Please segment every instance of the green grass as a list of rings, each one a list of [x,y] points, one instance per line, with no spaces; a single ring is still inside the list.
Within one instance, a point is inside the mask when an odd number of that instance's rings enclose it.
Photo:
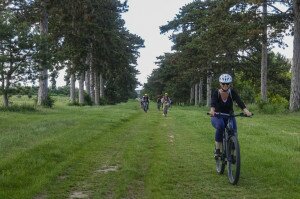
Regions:
[[[154,108],[154,103],[150,105],[150,111],[146,114],[138,107],[138,102],[134,101],[114,106],[92,107],[83,107],[65,106],[69,100],[59,97],[52,109],[39,109],[35,112],[0,112],[0,198],[77,198],[124,198],[298,198],[300,193],[300,175],[299,171],[300,159],[300,113],[269,115],[255,114],[254,118],[238,118],[238,126],[242,160],[241,177],[237,186],[232,186],[228,181],[226,175],[216,175],[213,154],[214,130],[210,123],[210,119],[206,114],[207,108],[185,107],[173,107],[166,118]]]

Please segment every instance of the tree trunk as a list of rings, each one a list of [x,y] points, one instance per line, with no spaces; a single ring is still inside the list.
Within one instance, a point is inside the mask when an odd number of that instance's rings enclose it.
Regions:
[[[104,98],[104,80],[102,74],[100,74],[100,98]]]
[[[268,51],[267,46],[268,48],[267,39],[267,26],[266,22],[267,12],[267,0],[264,0],[263,5],[263,11],[262,18],[263,26],[262,45],[262,50],[261,69],[261,97],[262,101],[266,102],[267,100],[267,65]]]
[[[203,100],[203,78],[200,78],[199,85],[199,103],[202,107],[203,103],[204,105]]]
[[[95,105],[100,105],[100,74],[96,72],[95,73]]]
[[[193,102],[194,96],[194,87],[192,84],[190,92],[190,104],[194,103]]]
[[[8,107],[9,105],[9,99],[8,95],[11,82],[10,84],[10,82],[12,78],[12,74],[9,72],[8,71],[6,78],[5,78],[3,74],[2,76],[3,80],[2,81],[2,87],[3,99],[3,103],[4,107]],[[13,63],[11,61],[10,66],[11,69],[13,64]]]
[[[75,78],[75,74],[71,74],[70,83],[70,101],[73,105],[75,102],[75,83],[76,79]]]
[[[84,104],[84,83],[85,75],[83,71],[80,75],[79,84],[79,104]]]
[[[195,89],[194,87],[195,93],[195,100],[194,105],[197,106],[198,104],[198,84],[195,84]]]
[[[43,105],[45,101],[46,102],[48,95],[48,69],[44,69],[43,71],[40,71],[39,79],[39,83],[38,98],[38,105]]]
[[[43,105],[46,100],[47,100],[48,94],[48,71],[46,63],[47,63],[47,60],[41,60],[39,79],[38,101],[38,105]],[[48,33],[48,14],[46,8],[45,2],[42,2],[42,17],[40,23],[40,29],[41,35],[47,35]],[[44,50],[46,49],[44,46]],[[45,43],[44,45],[46,45]]]
[[[85,73],[85,86],[87,94],[90,96],[90,69],[88,69]]]
[[[8,93],[6,92],[4,92],[3,95],[3,105],[4,107],[8,107],[9,105]]]
[[[91,58],[91,53],[89,53],[86,59],[86,63],[88,66],[88,68],[85,73],[85,85],[87,94],[90,96],[90,70],[92,61]]]
[[[294,19],[294,31],[293,52],[293,63],[291,72],[292,72],[291,84],[290,103],[289,107],[290,111],[295,111],[299,110],[300,106],[300,0],[295,0],[293,1]]]
[[[93,68],[91,68],[90,73],[90,96],[93,103],[95,103],[95,72]]]
[[[1,87],[1,91],[3,94],[3,104],[6,108],[8,105],[8,99],[6,100],[5,96],[4,98],[5,88],[5,82],[4,77],[5,79],[3,72],[1,75],[1,83],[2,83]]]
[[[211,90],[212,78],[212,74],[211,76],[210,72],[208,72],[207,77],[207,101],[206,106],[209,107],[211,106]]]

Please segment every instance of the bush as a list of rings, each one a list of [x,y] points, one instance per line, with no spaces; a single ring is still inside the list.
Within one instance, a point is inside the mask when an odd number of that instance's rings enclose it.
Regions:
[[[72,103],[68,103],[69,106],[83,106],[87,105],[92,106],[93,104],[91,97],[86,93],[84,93],[84,102],[85,103],[81,104],[77,101],[76,101]]]
[[[52,108],[54,104],[55,100],[52,98],[50,98],[52,97],[48,95],[45,101],[43,101],[42,106],[45,107]]]
[[[0,111],[4,111],[17,112],[32,112],[36,111],[36,106],[32,105],[25,104],[19,105],[15,104],[7,107],[0,107]]]
[[[257,101],[257,105],[259,112],[268,114],[272,114],[285,112],[288,108],[288,101],[284,98],[277,94],[275,95],[270,96],[267,102],[260,100]]]
[[[239,91],[239,93],[244,102],[249,103],[253,103],[255,100],[255,92],[252,85],[251,87],[249,84],[245,84]]]
[[[108,103],[108,99],[104,98],[100,98],[100,105],[107,105]]]
[[[78,101],[76,101],[72,103],[70,102],[69,101],[68,106],[82,106],[81,103],[80,105]]]
[[[54,105],[55,100],[50,96],[48,95],[45,101],[42,102],[41,106],[49,108],[52,108]],[[35,100],[34,98],[35,104],[37,104],[37,100],[38,102],[37,97]]]
[[[270,97],[270,102],[273,104],[280,104],[286,108],[288,108],[289,104],[288,100],[285,98],[277,94],[274,95]]]
[[[90,96],[91,95],[89,95],[86,93],[84,93],[84,104],[87,105],[92,106],[93,104],[92,100]]]

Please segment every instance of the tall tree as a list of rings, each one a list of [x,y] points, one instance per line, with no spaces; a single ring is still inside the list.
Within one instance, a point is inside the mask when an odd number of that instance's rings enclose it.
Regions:
[[[47,59],[44,55],[40,61],[39,72],[39,82],[38,101],[38,105],[45,105],[47,104],[48,92],[48,68],[49,68],[48,64],[49,64]],[[48,32],[48,13],[47,6],[48,0],[42,0],[40,3],[40,9],[41,7],[40,14],[40,32],[42,39],[41,47],[40,49],[42,54],[45,55],[49,53],[48,48],[49,48],[48,43],[47,43],[45,38],[47,38]]]
[[[300,0],[293,0],[294,23],[294,28],[293,55],[292,73],[291,86],[290,103],[289,107],[290,111],[296,111],[300,109]]]
[[[290,23],[290,15],[289,11],[282,11],[276,7],[276,3],[280,3],[288,6],[288,2],[284,1],[249,0],[245,1],[232,0],[226,1],[210,1],[195,1],[183,7],[175,18],[166,25],[160,28],[162,33],[173,30],[173,34],[170,37],[174,43],[174,49],[181,53],[184,60],[182,65],[186,66],[183,70],[189,70],[194,71],[197,67],[204,75],[208,69],[215,75],[224,72],[232,73],[243,70],[247,62],[252,59],[253,55],[258,56],[257,52],[260,52],[261,68],[262,74],[261,78],[262,82],[261,85],[262,95],[267,97],[267,89],[266,85],[267,79],[267,57],[268,51],[274,43],[283,45],[282,40],[285,31],[288,27]],[[267,13],[267,4],[269,7],[269,13]],[[261,12],[261,5],[263,5],[263,12]],[[209,66],[213,67],[210,70]]]
[[[261,24],[261,72],[261,100],[266,102],[268,94],[267,83],[268,77],[267,73],[268,69],[268,62],[267,64],[268,56],[268,52],[273,43],[277,43],[282,44],[283,33],[286,31],[290,23],[290,13],[288,8],[287,11],[283,11],[278,7],[282,7],[289,8],[289,2],[281,0],[249,0],[250,11],[255,11],[258,15],[262,15],[258,18]],[[262,8],[262,12],[260,12],[260,5]]]
[[[266,102],[267,100],[267,70],[268,62],[267,64],[268,47],[267,28],[267,22],[266,24],[267,16],[267,0],[263,0],[262,7],[263,7],[262,18],[262,47],[261,69],[261,99]]]
[[[6,108],[9,104],[9,98],[8,98],[11,88],[19,85],[17,84],[26,83],[32,76],[32,66],[26,63],[30,56],[32,45],[32,36],[30,32],[30,28],[29,24],[24,21],[21,17],[17,17],[11,10],[7,10],[0,13],[0,75],[1,87],[0,89],[3,96],[3,103]]]

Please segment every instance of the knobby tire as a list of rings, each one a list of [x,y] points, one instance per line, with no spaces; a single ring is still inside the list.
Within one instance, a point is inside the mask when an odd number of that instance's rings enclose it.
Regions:
[[[240,155],[240,149],[239,145],[238,140],[235,136],[231,136],[228,142],[228,176],[230,183],[234,185],[238,183],[240,174],[240,168],[241,164]]]
[[[148,105],[145,101],[143,104],[143,108],[144,112],[146,112],[147,114],[148,109]]]
[[[222,146],[223,148],[221,156],[216,159],[216,169],[217,173],[221,175],[222,174],[224,173],[226,164],[225,155],[225,144],[223,139],[223,144]]]
[[[163,110],[164,115],[166,116],[168,112],[168,105],[164,105]]]

